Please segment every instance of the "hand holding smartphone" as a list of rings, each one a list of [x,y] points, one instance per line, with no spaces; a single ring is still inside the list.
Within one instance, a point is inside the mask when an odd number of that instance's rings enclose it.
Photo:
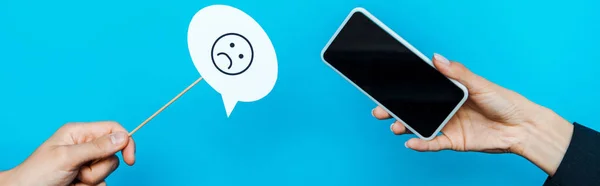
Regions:
[[[427,140],[433,139],[464,103],[468,96],[467,88],[458,82],[448,78],[436,70],[430,59],[421,53],[406,41],[363,8],[355,8],[350,13],[322,51],[322,58],[325,63],[383,108],[395,118],[405,124],[408,129],[422,139]]]

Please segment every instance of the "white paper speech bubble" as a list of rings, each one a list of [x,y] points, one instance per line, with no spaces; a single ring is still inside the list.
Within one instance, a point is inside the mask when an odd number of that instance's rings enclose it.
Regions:
[[[208,84],[221,94],[225,107],[228,118],[238,102],[251,102],[259,100],[268,95],[276,83],[278,72],[277,58],[275,50],[267,34],[254,19],[239,9],[224,5],[212,5],[202,9],[195,14],[190,23],[188,31],[188,46],[192,60],[199,73],[203,76]]]

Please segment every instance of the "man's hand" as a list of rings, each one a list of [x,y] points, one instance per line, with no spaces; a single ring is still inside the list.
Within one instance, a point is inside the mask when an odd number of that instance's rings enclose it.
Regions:
[[[135,161],[135,147],[133,139],[129,137],[127,132],[120,124],[113,122],[94,122],[92,123],[75,123],[64,125],[52,136],[45,142],[29,157],[21,164],[14,168],[6,172],[0,174],[0,182],[4,185],[13,185],[36,186],[40,185],[51,186],[82,185],[80,186],[97,185],[106,185],[104,181],[119,165],[119,158],[115,155],[118,151],[122,151],[122,155],[125,163],[129,165],[133,165]]]

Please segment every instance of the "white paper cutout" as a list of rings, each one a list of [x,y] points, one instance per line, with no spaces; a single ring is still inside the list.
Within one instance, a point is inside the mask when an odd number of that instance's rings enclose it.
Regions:
[[[259,100],[268,95],[274,86],[277,79],[278,71],[276,52],[267,34],[254,19],[239,9],[225,5],[212,5],[202,9],[195,14],[190,23],[188,31],[188,46],[192,60],[200,75],[204,77],[207,83],[222,95],[222,96],[228,118],[238,102],[251,102]]]

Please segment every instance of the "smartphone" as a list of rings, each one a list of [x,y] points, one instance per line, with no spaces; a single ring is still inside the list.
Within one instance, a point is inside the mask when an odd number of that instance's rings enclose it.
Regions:
[[[396,119],[402,122],[409,130],[420,138],[426,140],[433,139],[464,103],[469,95],[466,87],[458,82],[448,78],[436,70],[431,60],[416,49],[365,9],[360,7],[352,10],[324,48],[321,55],[323,61],[329,66],[389,113]]]

